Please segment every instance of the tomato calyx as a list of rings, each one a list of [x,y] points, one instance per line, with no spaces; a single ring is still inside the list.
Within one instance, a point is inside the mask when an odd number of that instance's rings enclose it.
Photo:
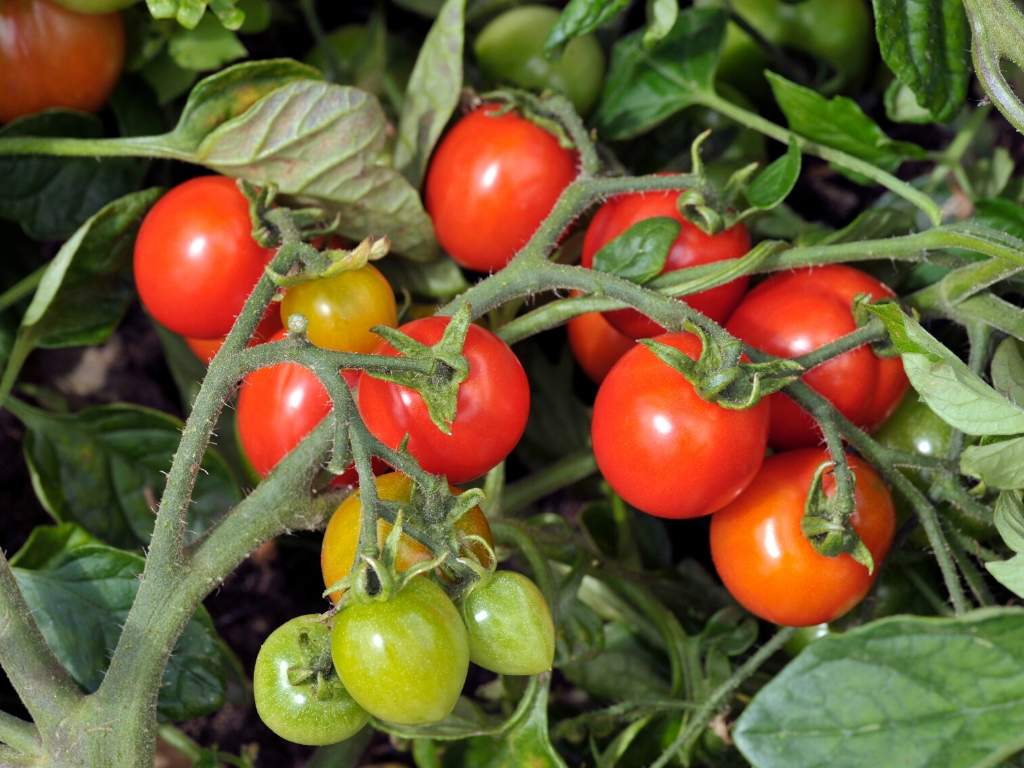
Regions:
[[[328,701],[340,696],[347,696],[333,665],[329,641],[317,643],[311,633],[304,630],[298,634],[297,643],[300,663],[289,665],[286,675],[291,686],[309,685],[313,696],[318,701]],[[329,638],[329,634],[321,636],[321,639]]]
[[[855,508],[855,500],[852,493],[847,495],[837,491],[831,494],[827,493],[824,486],[824,479],[835,467],[834,461],[826,461],[817,467],[812,479],[805,503],[801,527],[804,536],[819,554],[828,557],[836,557],[842,554],[849,554],[872,574],[874,570],[874,561],[870,552],[851,524],[851,518]]]
[[[701,398],[725,408],[739,410],[750,408],[766,397],[796,380],[805,370],[796,361],[780,359],[756,364],[742,360],[743,346],[741,341],[732,337],[725,338],[713,337],[694,324],[686,323],[684,329],[700,338],[702,346],[699,358],[694,360],[676,348],[653,339],[641,339],[640,343],[644,344],[662,361],[683,375]]]
[[[563,149],[572,150],[578,149],[562,117],[567,110],[574,113],[573,107],[566,97],[556,93],[550,93],[540,96],[516,89],[500,89],[471,97],[470,103],[476,106],[484,104],[497,104],[497,108],[489,112],[490,116],[497,117],[513,112],[553,135]]]
[[[367,237],[352,249],[336,248],[326,248],[321,251],[310,245],[303,248],[300,257],[302,267],[299,271],[286,274],[279,274],[268,267],[266,271],[272,282],[280,288],[286,288],[313,281],[336,276],[344,272],[362,269],[370,262],[382,259],[390,251],[390,240],[386,237]]]
[[[859,294],[854,298],[852,311],[854,320],[859,329],[870,326],[885,329],[886,327],[881,317],[873,307],[888,304],[894,304],[898,307],[898,302],[891,300],[876,301],[870,296],[866,294]],[[882,339],[870,343],[871,348],[875,355],[882,358],[891,357],[897,357],[901,354],[887,328]],[[917,313],[913,312],[912,317],[916,318]]]

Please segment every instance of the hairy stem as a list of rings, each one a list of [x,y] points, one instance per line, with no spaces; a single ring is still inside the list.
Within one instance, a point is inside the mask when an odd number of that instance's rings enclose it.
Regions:
[[[42,746],[39,734],[34,725],[0,710],[0,742],[27,756],[40,754]]]

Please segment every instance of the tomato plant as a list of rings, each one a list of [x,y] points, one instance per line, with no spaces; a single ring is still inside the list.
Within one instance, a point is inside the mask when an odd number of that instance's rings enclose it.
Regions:
[[[307,615],[291,619],[268,636],[260,648],[253,674],[253,692],[256,708],[265,725],[281,737],[300,744],[311,745],[333,744],[351,737],[367,723],[368,715],[348,694],[333,668],[330,653],[330,630],[319,616]]]
[[[63,7],[47,0],[6,0],[0,10],[0,123],[47,109],[61,108],[96,111],[106,102],[122,72],[125,53],[125,40],[122,19],[116,12],[93,15]]]
[[[794,626],[808,626],[831,621],[846,613],[864,597],[877,575],[845,553],[831,559],[816,552],[800,530],[806,498],[815,470],[830,457],[818,448],[779,453],[766,459],[762,468],[743,494],[711,519],[711,550],[717,572],[732,595],[748,610],[772,622]],[[877,569],[891,547],[895,520],[892,499],[881,478],[865,463],[851,455],[848,460],[856,479],[856,507],[850,522],[873,557]],[[830,491],[831,479],[826,475],[824,482],[826,493]]]
[[[370,431],[386,444],[396,447],[408,436],[407,449],[427,471],[444,475],[453,483],[465,482],[480,476],[503,460],[517,443],[525,428],[530,404],[529,385],[523,368],[511,349],[495,336],[479,326],[470,325],[463,350],[468,363],[468,377],[459,387],[456,417],[447,435],[434,424],[420,395],[404,387],[365,375],[360,377],[358,392],[359,410]],[[447,318],[433,317],[412,321],[398,329],[422,344],[437,344],[448,324]],[[398,354],[388,343],[381,343],[375,352],[393,357]]]
[[[874,300],[888,299],[895,295],[885,285],[859,270],[843,265],[831,265],[811,270],[801,270],[773,276],[750,292],[733,314],[727,326],[731,332],[760,350],[784,357],[794,357],[811,352],[857,329],[852,310],[854,298],[863,294]],[[900,358],[881,358],[866,346],[860,346],[817,366],[804,376],[805,382],[830,400],[844,416],[863,428],[874,429],[883,422],[896,407],[908,386]],[[772,397],[772,414],[769,440],[776,448],[810,447],[821,439],[812,418],[783,393]]]
[[[462,690],[468,669],[469,655],[467,635],[458,612],[441,588],[424,576],[412,579],[393,596],[349,605],[337,617],[331,640],[334,665],[346,688],[357,702],[373,716],[392,723],[415,724],[440,721],[451,712]]]
[[[320,560],[324,584],[328,589],[349,574],[357,554],[362,504],[358,491],[346,498],[333,513],[324,532]],[[385,501],[409,503],[412,493],[412,482],[407,476],[392,471],[376,478],[378,497]],[[455,527],[456,536],[479,536],[493,547],[493,537],[486,517],[480,507],[473,507],[460,518]],[[403,532],[396,557],[396,566],[399,572],[405,571],[417,563],[429,561],[433,553],[426,547]],[[490,559],[486,548],[471,539],[466,547],[482,563],[486,564]],[[379,541],[384,541],[393,528],[386,520],[378,519],[377,536]],[[333,601],[339,600],[343,592],[336,592],[329,595]]]
[[[461,118],[440,143],[432,159],[426,180],[425,202],[441,245],[460,266],[487,273],[502,268],[528,240],[549,212],[562,191],[576,175],[576,159],[573,152],[562,147],[555,137],[536,124],[514,113],[498,114],[496,105],[486,105]]]
[[[210,339],[221,337],[227,333],[272,254],[252,240],[248,204],[231,179],[224,177],[199,177],[179,185],[165,195],[152,209],[143,222],[135,245],[134,268],[136,286],[143,304],[156,320],[168,328],[187,337]]]
[[[748,251],[750,243],[746,228],[741,223],[714,235],[708,235],[683,217],[675,204],[679,196],[675,191],[619,196],[604,204],[595,215],[587,230],[583,248],[582,265],[592,268],[596,253],[604,246],[640,221],[657,217],[666,217],[680,222],[680,233],[669,249],[662,273],[739,257]],[[748,280],[744,277],[687,297],[687,302],[695,309],[720,322],[727,320],[745,292]],[[631,308],[606,313],[608,321],[622,333],[633,338],[651,337],[664,332],[664,328]]]
[[[635,346],[616,363],[599,388],[594,407],[592,434],[595,459],[606,480],[627,502],[652,515],[669,518],[687,518],[711,514],[736,498],[754,477],[763,460],[769,421],[768,403],[761,403],[746,410],[731,410],[703,400],[681,373],[671,368],[645,346]],[[701,352],[700,340],[689,334],[665,334],[655,339],[695,359]],[[686,473],[667,469],[687,466]]]

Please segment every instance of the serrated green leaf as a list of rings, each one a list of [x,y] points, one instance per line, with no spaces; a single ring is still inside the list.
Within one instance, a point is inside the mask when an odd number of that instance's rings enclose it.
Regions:
[[[662,273],[669,251],[679,234],[681,226],[677,220],[667,217],[653,217],[639,221],[598,250],[593,259],[593,269],[612,274],[642,285]]]
[[[892,617],[841,634],[825,636],[809,646],[756,694],[732,731],[739,750],[755,768],[902,766],[909,768],[961,768],[998,763],[991,761],[1020,739],[1024,716],[1024,613],[1021,609],[984,609],[954,619]]]
[[[957,115],[965,103],[969,78],[969,38],[967,21],[961,0],[873,0],[876,24],[875,29],[882,57],[889,68],[913,93],[919,106],[931,115],[930,121],[947,122]]]
[[[631,0],[570,0],[563,10],[558,21],[545,42],[545,51],[554,52],[574,38],[587,34],[613,19],[629,7]]]
[[[1013,439],[966,447],[960,457],[960,469],[962,473],[978,478],[990,488],[1000,490],[1012,490],[1024,488],[1024,436]]]
[[[772,162],[757,175],[745,190],[745,195],[749,204],[754,208],[761,210],[769,210],[782,203],[795,186],[800,174],[802,155],[795,141],[791,140],[786,153]]]

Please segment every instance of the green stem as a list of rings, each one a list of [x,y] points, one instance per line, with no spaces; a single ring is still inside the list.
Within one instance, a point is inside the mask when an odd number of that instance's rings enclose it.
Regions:
[[[733,693],[788,641],[796,630],[792,628],[781,628],[725,681],[712,692],[696,711],[671,744],[649,768],[664,768],[682,750],[689,748],[704,730],[718,709],[722,707]]]
[[[105,138],[98,139],[24,136],[0,138],[0,155],[46,155],[53,156],[103,158],[108,157],[149,157],[178,160],[188,162],[195,161],[192,153],[175,148],[172,133],[161,136]]]
[[[1008,59],[1024,69],[1024,15],[1012,0],[963,0],[972,33],[972,51],[976,75],[986,93],[997,108],[1018,131],[1024,132],[1024,106],[1003,74],[1001,68],[1003,58]]]
[[[925,213],[934,225],[938,225],[942,219],[941,209],[931,198],[915,188],[872,164],[841,151],[809,140],[729,101],[712,92],[699,92],[696,96],[699,103],[731,119],[739,124],[763,134],[787,146],[791,139],[795,139],[802,151],[863,175],[913,204]]]
[[[946,526],[953,529],[948,537],[953,555],[961,573],[976,602],[981,606],[990,606],[994,604],[994,599],[982,575],[970,558],[969,554],[965,548],[965,540],[973,541],[956,530],[954,526]]]
[[[33,724],[4,712],[0,711],[0,742],[27,756],[38,755],[41,751],[42,746],[38,731]]]
[[[592,475],[597,469],[593,454],[590,450],[586,449],[575,454],[571,454],[540,470],[506,487],[502,497],[501,506],[503,513],[513,515],[525,509],[536,501],[561,489],[572,485]]]
[[[0,295],[0,311],[4,311],[15,304],[19,302],[33,292],[39,284],[49,265],[45,264],[20,280],[1,294]]]
[[[886,338],[886,331],[883,324],[877,318],[872,320],[855,330],[811,352],[796,358],[795,362],[801,363],[805,370],[809,370],[840,355],[870,343]]]

